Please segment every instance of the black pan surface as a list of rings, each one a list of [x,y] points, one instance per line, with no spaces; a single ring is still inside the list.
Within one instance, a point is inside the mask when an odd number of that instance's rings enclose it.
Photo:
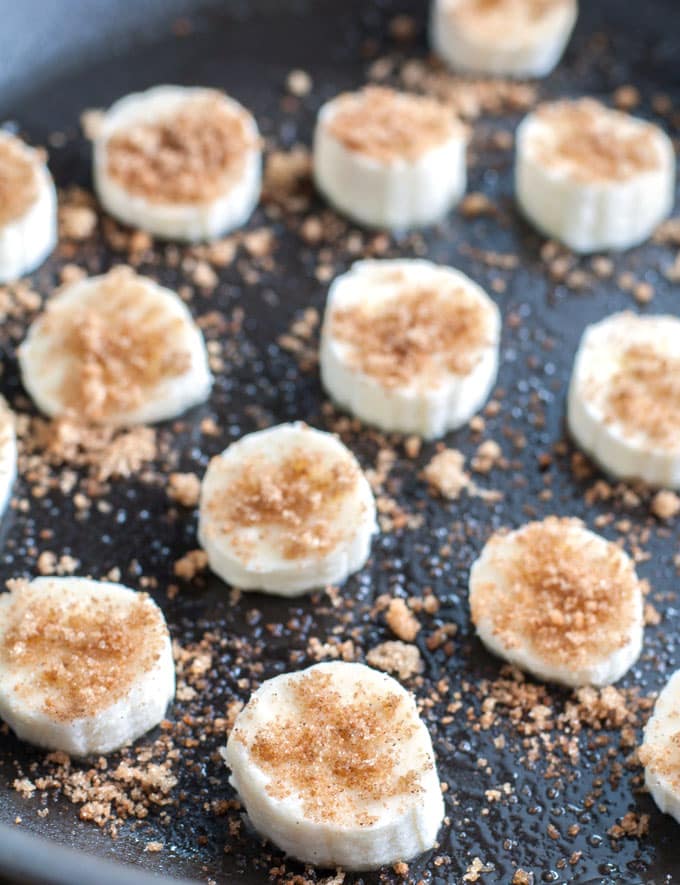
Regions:
[[[417,595],[430,585],[442,603],[438,614],[424,617],[418,643],[426,664],[422,682],[407,683],[424,699],[443,677],[450,681],[442,701],[425,713],[445,781],[450,824],[442,830],[440,849],[410,865],[413,881],[459,882],[476,857],[488,868],[480,882],[509,882],[518,867],[533,873],[535,882],[675,882],[680,878],[678,827],[632,784],[640,769],[624,767],[631,748],[620,750],[617,728],[580,732],[581,761],[576,773],[549,779],[542,760],[531,770],[522,763],[519,730],[506,716],[493,730],[475,732],[464,712],[480,705],[479,680],[498,678],[501,664],[483,651],[470,626],[466,597],[467,569],[493,528],[554,512],[582,517],[589,524],[612,510],[650,532],[640,573],[651,581],[661,624],[647,627],[644,655],[621,684],[647,695],[657,691],[680,662],[676,525],[662,530],[649,516],[648,502],[632,508],[619,501],[584,503],[583,493],[598,477],[576,481],[569,467],[570,448],[549,467],[553,500],[538,498],[545,484],[537,459],[564,438],[564,396],[573,355],[584,326],[622,307],[680,314],[680,294],[662,273],[676,255],[672,247],[651,243],[615,259],[616,273],[609,279],[594,278],[580,294],[549,276],[539,254],[542,243],[512,208],[511,152],[489,147],[489,132],[514,127],[520,116],[510,113],[478,121],[469,189],[486,192],[503,210],[498,216],[467,220],[455,213],[438,229],[390,243],[389,254],[425,255],[457,266],[487,287],[501,277],[508,287],[496,297],[506,320],[502,350],[500,414],[487,420],[487,437],[499,440],[514,467],[479,480],[505,495],[493,506],[474,498],[448,504],[429,495],[417,473],[435,451],[427,444],[415,464],[399,454],[390,494],[426,517],[422,528],[380,535],[370,565],[341,590],[355,606],[333,608],[326,596],[289,602],[251,594],[232,605],[227,588],[210,576],[182,586],[176,599],[166,597],[174,560],[197,545],[195,515],[171,508],[162,482],[117,481],[106,496],[115,516],[92,509],[84,520],[70,498],[53,492],[8,517],[3,529],[0,579],[36,573],[36,553],[45,548],[80,559],[80,572],[98,577],[119,566],[128,585],[139,587],[142,574],[158,579],[151,591],[166,612],[173,634],[184,646],[212,633],[218,646],[198,699],[176,703],[168,718],[223,716],[229,701],[247,698],[254,681],[312,662],[306,653],[309,637],[353,639],[360,654],[392,636],[380,616],[371,615],[372,602],[380,594]],[[64,133],[63,144],[50,148],[50,164],[58,185],[90,185],[89,147],[78,131],[78,117],[83,108],[104,106],[124,93],[160,82],[221,86],[253,109],[271,146],[308,142],[316,109],[325,98],[364,81],[368,64],[364,50],[394,52],[387,25],[395,13],[410,13],[419,25],[409,55],[426,55],[424,3],[414,0],[268,0],[131,4],[126,2],[46,3],[32,0],[6,8],[0,41],[0,119],[16,125],[34,143],[46,143],[49,133]],[[15,777],[44,770],[44,753],[0,734],[0,824],[0,870],[22,882],[135,882],[135,869],[90,866],[100,857],[171,876],[215,882],[284,880],[305,870],[262,844],[245,828],[230,836],[238,809],[217,816],[205,803],[235,798],[215,751],[225,739],[209,733],[197,747],[184,749],[171,805],[135,825],[124,825],[115,840],[92,824],[79,821],[78,809],[57,793],[25,799],[10,787]],[[320,252],[276,221],[274,265],[246,283],[240,271],[248,259],[221,270],[217,292],[190,302],[195,315],[244,309],[243,326],[226,330],[230,356],[208,404],[159,432],[170,453],[164,460],[201,474],[210,456],[259,424],[300,418],[322,428],[330,424],[316,372],[305,372],[275,341],[305,306],[323,307],[326,287],[314,276]],[[655,120],[653,100],[661,92],[680,104],[680,11],[673,0],[623,5],[619,0],[584,2],[576,34],[559,71],[539,86],[541,96],[592,94],[609,100],[615,87],[633,82],[642,94],[641,113]],[[20,385],[14,351],[24,329],[8,322],[0,332],[3,392],[21,414],[31,411]],[[73,259],[96,272],[124,259],[101,241],[78,250]],[[313,93],[299,103],[282,103],[286,75],[294,67],[311,72]],[[612,840],[607,831],[629,811],[650,815],[648,835]],[[641,309],[616,281],[624,270],[655,286],[653,304]],[[188,280],[159,250],[142,267],[175,287]],[[344,437],[367,467],[375,464],[376,446],[367,432],[348,432]],[[427,648],[426,639],[438,625],[458,624],[452,650]],[[518,254],[519,264],[511,269],[489,267],[476,250]],[[52,259],[33,279],[40,292],[50,291],[64,257]],[[465,429],[446,439],[471,457],[480,439]],[[26,841],[29,833],[78,850],[81,862],[42,842]],[[443,707],[460,691],[464,708],[442,724]],[[490,805],[484,791],[508,782],[511,795]],[[337,273],[352,261],[347,248],[330,257]],[[200,422],[210,416],[220,427],[216,437],[200,433]],[[550,702],[561,712],[570,696],[551,687]],[[188,17],[178,37],[172,24],[180,14]],[[611,538],[621,537],[613,522],[600,530]],[[165,843],[159,854],[143,850],[153,840]],[[30,484],[22,477],[16,495],[27,497]],[[361,881],[392,880],[390,871]],[[266,223],[261,208],[249,227]],[[49,543],[39,539],[44,528],[55,532]],[[620,778],[609,777],[618,762],[624,765]],[[526,447],[512,445],[518,433],[526,437]]]

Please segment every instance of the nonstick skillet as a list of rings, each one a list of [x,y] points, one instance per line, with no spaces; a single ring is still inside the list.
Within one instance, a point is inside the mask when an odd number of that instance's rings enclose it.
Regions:
[[[590,524],[609,511],[651,531],[640,573],[651,582],[661,623],[647,627],[644,656],[621,684],[649,696],[680,663],[677,527],[659,531],[645,501],[630,510],[617,502],[584,503],[584,491],[595,480],[574,477],[567,443],[550,465],[552,500],[538,497],[546,483],[537,458],[563,439],[564,395],[573,354],[584,325],[624,307],[680,314],[680,290],[662,273],[676,255],[672,245],[649,244],[615,259],[615,273],[603,279],[593,275],[581,293],[548,273],[538,238],[512,209],[511,152],[494,148],[492,132],[514,127],[520,115],[511,112],[479,119],[469,190],[483,190],[503,212],[469,220],[456,213],[421,241],[406,237],[391,244],[389,254],[417,254],[454,264],[489,288],[501,276],[507,288],[496,296],[505,318],[498,415],[487,418],[487,437],[499,440],[515,465],[488,480],[504,497],[493,506],[471,497],[449,505],[429,495],[416,473],[435,451],[426,444],[414,465],[399,452],[389,493],[402,505],[425,516],[422,527],[384,534],[376,541],[372,563],[341,591],[357,602],[347,623],[324,597],[288,602],[253,594],[233,604],[225,587],[210,577],[185,585],[172,601],[166,595],[174,560],[196,546],[194,516],[170,517],[163,485],[120,480],[107,496],[119,519],[93,511],[86,522],[78,522],[71,500],[55,493],[8,517],[2,529],[1,579],[35,573],[35,540],[46,527],[55,531],[49,549],[78,557],[81,571],[98,577],[135,559],[139,570],[124,577],[132,587],[151,574],[174,636],[187,646],[208,632],[219,640],[205,688],[205,703],[222,716],[229,701],[246,699],[249,670],[235,650],[246,649],[262,678],[310,662],[309,637],[352,637],[363,652],[392,637],[370,606],[380,593],[414,595],[431,586],[442,603],[417,640],[426,666],[417,694],[425,698],[442,677],[474,707],[482,679],[497,680],[501,664],[484,652],[471,630],[466,603],[467,569],[492,529],[554,512],[581,516]],[[45,145],[51,133],[50,164],[58,185],[90,185],[89,148],[77,125],[82,109],[104,106],[126,92],[164,82],[223,87],[253,110],[271,147],[309,141],[315,110],[324,98],[362,83],[373,59],[396,50],[419,58],[427,55],[423,0],[160,0],[132,3],[121,0],[25,0],[4,5],[0,38],[0,120]],[[631,750],[619,750],[606,764],[622,763],[621,778],[601,774],[605,750],[589,727],[581,735],[581,760],[573,777],[546,780],[543,762],[531,769],[492,741],[511,725],[477,733],[463,714],[444,724],[435,712],[428,719],[447,792],[449,824],[442,832],[440,849],[410,866],[413,881],[456,882],[480,859],[484,882],[509,882],[517,868],[532,872],[535,882],[674,882],[680,880],[680,829],[630,782],[640,770],[625,768]],[[206,810],[210,802],[235,798],[214,752],[223,740],[213,737],[188,756],[163,825],[157,812],[140,824],[122,826],[116,839],[78,817],[78,808],[57,793],[25,799],[11,785],[45,755],[6,734],[0,736],[0,876],[19,882],[143,883],[148,872],[203,881],[268,882],[272,866],[280,877],[315,873],[288,862],[244,828],[230,836],[229,818]],[[300,418],[322,428],[330,425],[316,373],[301,371],[294,356],[275,343],[304,306],[323,307],[326,285],[317,279],[318,250],[287,229],[285,219],[275,223],[275,266],[245,280],[237,264],[222,269],[216,293],[191,302],[195,314],[243,308],[243,325],[231,332],[234,359],[218,380],[211,402],[165,432],[181,468],[201,473],[210,456],[256,425]],[[624,4],[617,0],[584,1],[575,37],[558,71],[539,87],[542,96],[592,94],[610,100],[615,87],[633,83],[642,93],[639,112],[655,120],[661,93],[680,107],[680,9],[674,0]],[[22,412],[30,409],[21,391],[14,351],[17,333],[2,329],[2,392]],[[650,815],[648,835],[612,839],[607,833],[628,811]],[[286,75],[297,67],[313,76],[313,93],[293,106],[284,99]],[[650,307],[639,308],[618,282],[625,271],[653,285],[656,295]],[[414,16],[416,39],[405,48],[389,37],[389,23],[398,12]],[[101,241],[76,258],[95,271],[123,259]],[[367,467],[375,463],[376,446],[368,434],[358,431],[347,440]],[[459,625],[451,647],[429,648],[426,637],[443,622]],[[182,271],[157,258],[147,269],[175,286],[184,282]],[[466,429],[446,438],[470,457],[479,440]],[[53,285],[60,261],[52,260],[33,280],[41,292]],[[504,271],[483,258],[483,253],[517,254],[517,266]],[[508,782],[513,799],[489,804],[484,790]],[[203,418],[215,418],[220,433],[206,438],[197,431]],[[344,251],[330,258],[335,271],[348,264]],[[568,696],[551,688],[553,704],[562,709]],[[677,138],[678,120],[664,116],[662,122]],[[161,852],[144,851],[153,840],[164,843]],[[453,532],[454,542],[445,556],[439,550]],[[613,523],[600,529],[610,537],[619,537]],[[480,770],[478,757],[485,757],[493,775]],[[250,227],[266,223],[260,209]],[[28,485],[21,480],[16,493],[25,497]],[[187,714],[179,703],[169,718]]]

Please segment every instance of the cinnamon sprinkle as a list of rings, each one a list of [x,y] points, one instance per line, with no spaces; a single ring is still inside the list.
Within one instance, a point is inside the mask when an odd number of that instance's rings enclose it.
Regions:
[[[176,113],[151,122],[140,123],[112,135],[107,144],[107,170],[109,175],[129,192],[156,203],[208,203],[228,191],[242,174],[248,152],[255,147],[255,141],[250,132],[245,112],[229,104],[218,92],[211,95],[188,99]]]
[[[622,354],[620,368],[611,381],[606,403],[606,419],[619,422],[631,430],[643,433],[648,439],[665,448],[677,448],[680,437],[680,358],[660,352],[654,343],[630,344]]]
[[[527,29],[534,31],[545,26],[548,21],[562,10],[567,9],[574,0],[455,0],[449,2],[448,15],[455,16],[456,24],[477,39],[509,41],[509,28],[513,27],[525,38]]]
[[[158,385],[167,379],[180,375],[190,366],[191,354],[180,342],[186,321],[180,316],[169,317],[155,297],[150,298],[147,283],[128,268],[119,265],[100,280],[96,291],[87,303],[75,309],[70,302],[64,303],[58,298],[49,303],[44,314],[36,321],[41,332],[52,337],[52,351],[54,362],[69,358],[60,393],[67,409],[91,421],[104,421],[113,415],[138,408]]]
[[[400,159],[415,160],[431,149],[441,145],[453,137],[465,137],[465,128],[458,121],[450,109],[432,98],[401,93],[389,88],[370,86],[355,93],[345,93],[335,100],[332,116],[326,122],[327,131],[349,150],[360,153],[385,163],[389,163]]]
[[[253,456],[245,463],[239,464],[238,474],[225,465],[224,486],[207,503],[208,511],[226,533],[236,525],[258,527],[272,525],[281,529],[280,545],[284,558],[296,559],[311,555],[324,555],[335,547],[344,528],[336,529],[332,523],[343,500],[355,488],[359,475],[359,467],[349,458],[319,458],[318,453],[309,453],[298,446],[280,459],[274,460],[264,456]]]
[[[26,148],[18,138],[0,133],[0,225],[6,225],[20,218],[36,200],[38,195],[38,182],[35,163],[30,160]]]
[[[528,641],[546,660],[578,668],[594,658],[600,659],[626,644],[629,624],[634,616],[635,602],[640,586],[633,566],[617,545],[588,535],[578,519],[550,517],[542,522],[529,523],[511,536],[513,547],[512,556],[507,553],[507,535],[496,535],[489,542],[491,562],[504,576],[503,586],[481,585],[472,605],[473,622],[490,619],[498,636],[511,647]]]
[[[542,126],[533,133],[534,148],[539,161],[549,166],[559,165],[578,181],[585,182],[594,180],[613,181],[624,181],[642,173],[658,170],[660,163],[660,154],[656,128],[621,112],[609,109],[593,99],[581,99],[577,101],[560,101],[544,104],[535,111],[536,118]]]
[[[640,761],[645,768],[653,772],[655,776],[666,780],[673,790],[680,790],[680,730],[666,736],[661,740],[657,739],[653,742],[644,743],[638,750]]]
[[[0,643],[0,658],[4,666],[19,670],[30,670],[32,675],[28,685],[18,681],[14,691],[30,698],[36,690],[43,695],[42,708],[47,714],[61,721],[91,716],[121,698],[141,671],[147,670],[160,654],[168,633],[161,615],[146,593],[138,593],[125,608],[91,592],[69,601],[68,608],[52,594],[31,586],[24,580],[10,582],[11,598],[5,607],[6,623]]]
[[[484,348],[491,343],[488,313],[476,298],[461,286],[438,289],[422,286],[410,287],[403,284],[395,286],[394,294],[377,302],[366,301],[348,308],[339,307],[333,310],[330,319],[330,333],[345,346],[347,361],[360,371],[378,380],[387,388],[413,384],[425,387],[440,384],[447,374],[468,375],[480,359]]]
[[[365,808],[375,804],[397,799],[408,805],[422,789],[419,783],[421,773],[432,765],[431,760],[407,753],[408,745],[418,726],[409,711],[404,697],[393,693],[379,694],[365,684],[356,687],[350,697],[343,696],[334,686],[332,674],[314,670],[289,680],[285,692],[295,709],[295,715],[266,722],[248,747],[253,760],[270,777],[266,792],[278,800],[298,795],[309,819],[316,822],[353,822],[361,826],[370,826],[378,819]],[[237,725],[233,734],[239,741],[246,742]]]

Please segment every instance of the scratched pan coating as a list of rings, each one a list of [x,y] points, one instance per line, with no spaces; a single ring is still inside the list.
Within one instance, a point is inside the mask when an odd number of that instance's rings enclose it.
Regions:
[[[361,47],[368,38],[386,45],[387,22],[398,11],[414,15],[420,27],[412,54],[425,55],[424,3],[414,0],[255,0],[239,2],[133,4],[95,0],[69,5],[69,16],[36,0],[26,0],[5,13],[0,48],[0,120],[15,120],[30,139],[41,144],[56,129],[67,135],[64,147],[52,149],[50,163],[58,185],[90,183],[89,148],[78,133],[78,116],[83,108],[103,106],[127,92],[165,81],[223,87],[254,111],[265,136],[284,146],[309,141],[314,114],[322,100],[365,79]],[[448,504],[430,497],[407,461],[396,464],[397,498],[410,510],[423,509],[424,527],[377,538],[371,564],[341,591],[358,599],[354,619],[338,635],[355,634],[364,651],[390,637],[384,623],[366,614],[375,596],[387,592],[417,593],[429,584],[443,604],[418,641],[426,664],[423,695],[444,676],[456,687],[496,676],[501,664],[485,653],[471,631],[466,602],[467,569],[493,527],[521,524],[530,504],[540,516],[554,511],[594,520],[607,504],[584,505],[584,485],[575,482],[564,458],[553,469],[553,501],[541,501],[537,456],[563,437],[564,401],[571,360],[584,326],[615,310],[634,306],[631,296],[606,279],[579,295],[550,280],[539,258],[541,241],[513,211],[510,155],[481,148],[470,174],[470,190],[483,190],[505,209],[501,217],[465,221],[456,213],[425,237],[429,258],[454,264],[487,287],[499,274],[508,280],[506,293],[495,296],[505,317],[519,315],[522,323],[504,328],[499,386],[505,391],[501,413],[488,421],[488,437],[503,441],[502,428],[526,434],[527,446],[511,453],[520,470],[493,473],[491,482],[505,497],[492,507],[475,498]],[[629,776],[614,787],[605,777],[596,806],[586,810],[582,799],[598,782],[598,749],[583,746],[579,779],[559,785],[517,764],[515,755],[495,748],[492,732],[473,733],[462,714],[446,726],[429,717],[452,824],[442,831],[440,853],[451,860],[438,868],[428,856],[412,864],[411,875],[436,882],[459,881],[475,856],[495,868],[482,881],[508,882],[517,867],[534,872],[536,882],[597,881],[672,882],[680,877],[677,825],[657,812],[648,796],[632,794]],[[137,557],[141,573],[158,578],[157,597],[180,644],[192,642],[209,630],[227,640],[208,677],[217,709],[244,695],[233,662],[235,641],[247,637],[266,678],[289,668],[290,649],[304,652],[309,635],[324,639],[338,623],[337,613],[304,600],[284,601],[253,594],[233,607],[221,582],[208,578],[202,588],[185,586],[172,602],[164,597],[174,560],[196,545],[194,515],[170,519],[165,489],[128,481],[116,483],[109,497],[119,521],[93,511],[86,525],[75,521],[72,501],[51,495],[4,523],[0,579],[34,572],[35,558],[28,553],[41,528],[55,529],[49,548],[79,558],[82,571],[98,576]],[[229,838],[226,819],[203,811],[206,800],[234,798],[224,768],[209,758],[218,742],[210,738],[191,771],[183,771],[167,828],[152,814],[138,830],[126,825],[115,842],[91,824],[80,822],[76,807],[57,796],[49,801],[49,816],[37,817],[38,801],[23,799],[10,787],[18,765],[24,770],[43,755],[10,737],[0,737],[0,824],[0,867],[26,881],[73,881],[72,859],[14,840],[13,833],[41,835],[86,855],[135,864],[112,872],[82,866],[89,881],[134,882],[140,869],[202,880],[266,882],[272,861],[255,837]],[[237,358],[219,377],[209,404],[189,414],[184,431],[166,431],[184,469],[202,471],[209,457],[263,419],[270,423],[299,418],[324,428],[323,396],[315,373],[300,373],[294,358],[273,344],[303,306],[324,304],[325,287],[314,278],[315,251],[278,225],[275,270],[248,286],[233,266],[220,271],[220,286],[209,299],[195,298],[193,311],[245,309],[244,329],[235,336]],[[661,91],[680,103],[680,10],[672,0],[623,5],[618,0],[588,0],[560,70],[540,86],[542,95],[610,95],[616,86],[633,82],[643,94],[642,112],[653,119],[650,97]],[[673,565],[678,533],[653,534],[640,573],[668,597],[661,625],[646,628],[645,654],[621,684],[655,692],[680,663],[678,581]],[[616,259],[617,272],[628,270],[655,285],[654,310],[680,314],[680,294],[660,272],[674,258],[671,248],[649,244]],[[294,67],[309,70],[316,86],[298,113],[284,114],[280,105],[286,73]],[[606,830],[629,809],[652,815],[648,837],[611,843]],[[2,391],[14,404],[22,396],[13,347],[2,333]],[[429,651],[423,639],[432,627],[447,620],[459,624],[453,656]],[[520,268],[504,275],[474,258],[474,248],[518,253]],[[487,807],[483,790],[508,781],[516,798]],[[375,448],[361,432],[350,443],[366,467],[374,463]],[[456,519],[466,531],[447,558],[438,549]],[[118,258],[104,247],[87,254],[91,270],[105,269]],[[476,446],[468,430],[448,435],[447,442],[470,455]],[[197,425],[210,415],[220,424],[219,437],[199,437]],[[179,39],[170,32],[172,19],[187,14],[192,31]],[[54,262],[34,277],[42,290],[53,283]],[[164,267],[158,273],[169,285],[183,282],[180,272]],[[512,116],[481,121],[481,128],[517,123]],[[558,861],[582,851],[579,863],[559,870]],[[166,850],[155,854],[142,850],[152,840],[164,841]],[[403,240],[392,253],[414,254],[412,240]],[[485,777],[476,765],[485,756],[494,773]],[[644,506],[631,514],[641,525],[649,517]],[[426,463],[434,448],[426,444],[416,466]],[[579,835],[567,840],[567,829],[578,822]],[[549,822],[558,829],[556,840],[546,835]],[[545,421],[533,420],[536,402]],[[263,222],[260,209],[250,226]]]

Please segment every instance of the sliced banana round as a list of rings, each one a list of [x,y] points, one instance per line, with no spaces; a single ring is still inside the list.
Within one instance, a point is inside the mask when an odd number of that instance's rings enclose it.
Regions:
[[[0,594],[0,716],[24,741],[74,755],[105,754],[128,744],[161,722],[175,691],[174,667],[169,635],[163,614],[147,594],[137,593],[121,585],[71,577],[13,581],[10,592]]]
[[[341,867],[348,870],[367,870],[412,858],[433,847],[445,812],[429,732],[420,718],[413,697],[391,677],[358,663],[323,663],[297,673],[282,675],[264,682],[238,716],[228,741],[225,759],[232,772],[231,782],[239,794],[255,829],[293,857],[323,867]]]
[[[289,597],[342,581],[364,566],[370,552],[371,538],[376,529],[375,501],[368,483],[352,453],[332,435],[295,422],[246,435],[212,460],[201,485],[199,537],[213,571],[229,584],[245,590],[262,590]]]
[[[30,147],[18,138],[0,130],[0,283],[11,282],[32,271],[42,264],[54,247],[57,239],[57,199],[54,184],[41,152]]]
[[[639,751],[639,758],[645,768],[645,783],[660,810],[672,816],[680,823],[680,670],[677,670],[671,677],[657,699],[652,717],[649,720],[645,729],[643,743]]]
[[[675,153],[670,139],[659,127],[622,112],[610,109],[591,98],[545,103],[524,119],[517,132],[515,182],[518,203],[525,216],[543,233],[562,242],[576,253],[588,253],[603,250],[625,250],[646,240],[657,225],[672,212],[675,193]]]
[[[357,417],[384,430],[421,435],[431,439],[464,425],[485,402],[497,376],[501,322],[499,310],[483,289],[458,270],[426,261],[405,259],[357,262],[349,272],[335,279],[329,293],[321,335],[320,368],[323,385],[334,401]]]
[[[0,396],[0,518],[8,506],[17,470],[17,449],[14,418],[4,399]]]
[[[403,229],[428,225],[440,220],[458,201],[466,188],[466,163],[467,129],[446,106],[431,98],[397,92],[389,88],[369,86],[355,93],[344,93],[324,105],[320,110],[315,131],[313,155],[314,175],[318,189],[337,210],[362,225],[392,229]]]
[[[164,85],[126,96],[114,103],[106,113],[94,144],[94,181],[98,196],[105,209],[121,221],[162,238],[194,242],[217,237],[246,223],[258,202],[261,188],[261,149],[257,125],[252,115],[237,102],[218,90]]]
[[[494,653],[543,680],[573,686],[610,684],[620,679],[639,657],[643,636],[643,593],[633,562],[620,547],[589,531],[576,519],[550,517],[541,522],[532,522],[513,532],[493,534],[470,571],[470,601],[472,620],[482,641]]]
[[[9,503],[13,485],[16,477],[17,467],[17,449],[14,418],[4,399],[0,396],[0,518],[3,514]]]
[[[576,357],[568,397],[568,425],[573,438],[581,449],[617,478],[641,479],[654,486],[680,489],[680,319],[669,315],[640,316],[624,311],[586,328]]]
[[[24,386],[40,409],[49,416],[73,414],[87,421],[118,426],[155,422],[175,417],[208,397],[212,382],[204,340],[187,307],[175,293],[123,266],[118,266],[105,275],[82,280],[63,288],[34,322],[19,350],[19,360]]]
[[[458,71],[500,76],[523,77],[543,77],[550,73],[559,61],[569,40],[578,15],[578,0],[433,0],[431,8],[430,41],[434,50],[449,66]]]

